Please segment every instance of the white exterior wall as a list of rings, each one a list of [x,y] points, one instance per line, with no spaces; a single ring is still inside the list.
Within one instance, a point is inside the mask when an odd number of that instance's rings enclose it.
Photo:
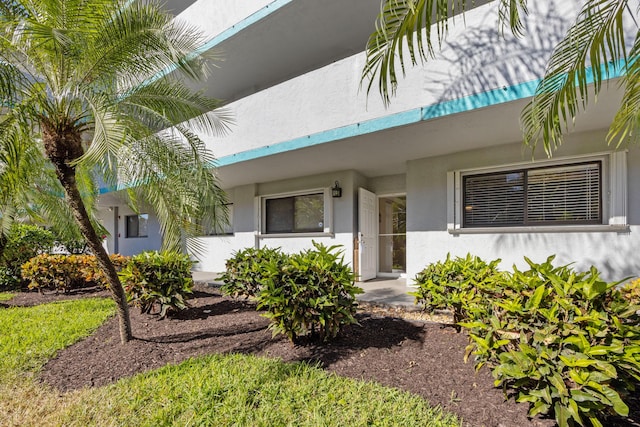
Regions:
[[[581,1],[552,0],[530,4],[526,38],[516,39],[506,30],[504,39],[496,27],[498,1],[473,9],[457,20],[436,58],[416,67],[408,67],[389,108],[384,107],[374,84],[370,95],[359,85],[366,56],[362,52],[243,98],[228,105],[236,120],[229,134],[221,137],[202,136],[222,164],[244,176],[238,184],[225,184],[224,166],[220,168],[221,184],[238,187],[226,188],[234,205],[233,236],[203,236],[194,240],[205,250],[193,256],[199,259],[196,270],[222,272],[226,261],[234,252],[247,247],[278,247],[289,253],[312,247],[312,240],[328,245],[343,245],[345,261],[353,265],[353,241],[357,234],[357,189],[362,186],[380,196],[407,193],[407,276],[409,280],[428,263],[444,259],[447,253],[462,256],[469,252],[487,259],[502,258],[504,269],[514,263],[522,267],[524,254],[538,262],[555,253],[560,264],[579,260],[578,269],[595,263],[609,280],[640,272],[640,259],[633,250],[640,242],[640,197],[633,193],[634,183],[640,182],[640,152],[632,149],[627,156],[628,218],[631,232],[556,232],[453,234],[446,230],[450,196],[447,191],[447,173],[455,170],[508,165],[525,161],[530,152],[523,151],[519,138],[516,114],[527,100],[521,100],[495,107],[495,90],[518,94],[523,84],[540,79],[551,51],[576,16]],[[310,235],[269,236],[261,233],[261,197],[332,187],[337,179],[343,190],[342,198],[329,200],[332,223],[330,232]],[[233,33],[233,38],[248,34],[232,28],[273,2],[269,1],[199,0],[178,17],[206,29],[208,36]],[[592,126],[588,119],[577,117],[579,134],[570,135],[554,159],[607,150],[602,122]],[[145,239],[124,239],[126,207],[120,207],[120,253],[160,247],[159,235]],[[375,155],[379,166],[383,146],[408,153],[400,166],[382,172],[366,166]],[[419,124],[401,127],[388,118],[410,111],[428,111],[442,114],[422,118]],[[294,173],[269,178],[271,170],[288,167],[314,165],[313,172],[300,172],[301,177],[289,179]],[[328,135],[321,150],[306,150],[305,138],[320,134]],[[375,120],[380,127],[375,131],[360,133],[343,129]],[[457,111],[446,110],[449,100],[465,104]],[[338,166],[341,156],[356,159],[348,166]],[[287,146],[274,154],[268,150],[279,144]],[[243,160],[242,153],[250,151],[255,155]],[[606,106],[602,118],[614,112]]]
[[[630,232],[606,232],[598,231],[566,232],[566,226],[558,226],[556,232],[509,232],[508,228],[480,234],[453,234],[448,231],[447,212],[453,196],[447,190],[447,172],[456,170],[507,165],[527,161],[531,152],[523,151],[521,143],[517,142],[510,145],[474,150],[413,161],[408,164],[407,184],[408,188],[407,209],[407,276],[410,280],[429,263],[444,260],[448,252],[453,256],[465,256],[468,252],[487,260],[502,258],[501,268],[508,269],[514,264],[520,268],[527,267],[523,257],[527,256],[535,262],[541,262],[551,255],[556,254],[556,265],[576,262],[576,268],[585,269],[592,265],[597,266],[605,280],[619,280],[630,275],[637,275],[640,271],[640,259],[637,255],[640,244],[640,194],[634,190],[634,183],[640,182],[640,151],[631,149],[627,154],[627,222],[630,226]],[[601,153],[612,150],[605,145],[606,131],[569,135],[565,144],[554,156],[554,160],[590,153]],[[609,188],[603,188],[606,195]]]
[[[205,249],[203,253],[191,253],[193,259],[199,261],[194,265],[194,269],[200,271],[221,272],[225,271],[225,262],[235,252],[250,247],[256,247],[256,237],[254,215],[254,202],[256,191],[256,185],[248,185],[228,190],[228,196],[233,205],[233,216],[231,220],[234,231],[233,235],[205,236],[193,239],[194,245],[202,245]]]
[[[118,239],[118,253],[127,256],[134,255],[147,250],[160,250],[162,246],[162,237],[160,233],[160,225],[154,212],[150,209],[141,209],[140,213],[149,215],[147,228],[148,236],[144,237],[126,238],[126,216],[136,214],[126,205],[114,205],[107,207],[103,207],[99,210],[98,215],[99,221],[104,225],[108,232],[106,239],[106,245],[107,251],[111,254],[115,252],[115,239]]]
[[[505,32],[505,39],[497,32],[497,1],[474,9],[465,14],[466,26],[461,24],[453,27],[443,48],[436,58],[420,66],[407,68],[407,75],[401,81],[390,106],[385,108],[375,86],[369,97],[360,85],[365,56],[363,52],[300,76],[232,103],[228,107],[235,117],[235,123],[230,133],[223,137],[203,136],[209,147],[219,158],[370,120],[426,106],[435,105],[496,89],[506,88],[537,79],[542,75],[552,48],[566,29],[577,12],[577,2],[554,1],[532,4],[528,21],[530,32],[526,38],[516,39]]]
[[[200,0],[195,2],[176,18],[198,28],[210,39],[218,35],[223,32],[233,28],[237,24],[246,19],[251,15],[273,2],[273,0],[245,0],[241,1],[233,0]]]
[[[225,261],[236,251],[249,247],[264,247],[279,248],[286,253],[295,253],[313,247],[312,242],[322,243],[326,246],[341,245],[345,262],[353,265],[353,248],[355,207],[358,187],[362,181],[362,176],[352,171],[343,171],[335,173],[318,175],[289,180],[239,187],[229,191],[233,201],[234,211],[233,225],[235,233],[231,236],[209,236],[197,238],[197,242],[207,245],[205,253],[192,255],[198,262],[194,269],[205,271],[221,272],[225,270]],[[293,234],[285,236],[272,236],[261,231],[262,214],[261,209],[261,201],[263,197],[322,189],[328,190],[334,185],[335,181],[339,182],[343,192],[341,198],[333,198],[329,195],[326,201],[330,223],[330,231],[323,233]]]

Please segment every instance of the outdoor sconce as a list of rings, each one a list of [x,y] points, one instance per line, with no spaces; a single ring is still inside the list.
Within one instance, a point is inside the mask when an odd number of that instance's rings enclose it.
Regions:
[[[342,195],[342,189],[339,185],[339,181],[335,181],[335,183],[331,190],[332,196],[332,197],[337,198],[341,197]]]

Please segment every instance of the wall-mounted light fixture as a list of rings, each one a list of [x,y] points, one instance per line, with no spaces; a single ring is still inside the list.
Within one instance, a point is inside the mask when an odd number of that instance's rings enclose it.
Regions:
[[[335,181],[335,183],[331,190],[332,196],[332,197],[337,198],[341,197],[342,195],[342,189],[339,185],[339,181]]]

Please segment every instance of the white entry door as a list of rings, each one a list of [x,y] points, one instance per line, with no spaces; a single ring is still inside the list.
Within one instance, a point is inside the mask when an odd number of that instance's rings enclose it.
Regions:
[[[359,248],[359,274],[358,281],[365,281],[376,277],[377,269],[377,263],[378,225],[376,208],[377,206],[377,198],[375,194],[359,187],[359,223],[359,231],[358,236]]]

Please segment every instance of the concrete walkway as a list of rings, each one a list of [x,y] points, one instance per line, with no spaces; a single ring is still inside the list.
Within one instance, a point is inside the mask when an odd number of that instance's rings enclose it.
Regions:
[[[379,278],[355,284],[363,289],[364,293],[357,296],[358,300],[379,304],[397,306],[401,306],[409,308],[417,308],[414,303],[414,298],[406,293],[413,289],[406,286],[406,279],[402,278],[395,279],[389,278]],[[203,282],[213,286],[219,286],[223,283],[217,278],[223,273],[197,271],[193,271],[192,275],[195,282]]]

